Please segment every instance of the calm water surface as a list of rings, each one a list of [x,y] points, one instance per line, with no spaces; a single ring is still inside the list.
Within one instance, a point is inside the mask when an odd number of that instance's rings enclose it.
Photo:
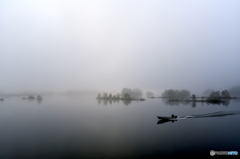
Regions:
[[[210,156],[210,150],[221,151],[236,151],[240,152],[240,129],[239,125],[240,119],[240,102],[232,100],[228,106],[220,105],[209,105],[200,103],[192,104],[179,104],[166,105],[160,98],[148,99],[145,101],[133,101],[132,102],[95,100],[96,96],[86,95],[77,95],[69,96],[58,95],[54,96],[43,96],[43,100],[39,102],[36,100],[23,100],[22,97],[10,97],[0,102],[0,158],[74,158],[157,158],[163,156]],[[235,115],[229,115],[217,117],[197,118],[190,118],[162,124],[158,124],[157,115],[162,116],[169,116],[173,114],[181,116],[199,115],[222,111],[221,113],[231,112]]]

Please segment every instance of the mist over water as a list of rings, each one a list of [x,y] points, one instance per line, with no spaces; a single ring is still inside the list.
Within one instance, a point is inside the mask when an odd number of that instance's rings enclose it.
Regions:
[[[186,89],[200,95],[207,89],[221,90],[230,88],[239,84],[240,77],[236,69],[240,67],[238,60],[240,56],[239,52],[240,16],[239,9],[240,5],[239,1],[184,1],[178,2],[142,1],[104,1],[54,1],[50,2],[44,1],[6,1],[0,0],[0,57],[0,79],[0,92],[7,93],[39,92],[44,93],[73,91],[86,92],[120,92],[122,88],[140,88],[146,92],[150,91],[160,95],[165,89]]]

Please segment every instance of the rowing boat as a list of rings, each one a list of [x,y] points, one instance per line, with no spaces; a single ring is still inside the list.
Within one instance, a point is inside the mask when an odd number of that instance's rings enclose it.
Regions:
[[[167,120],[177,120],[177,117],[166,117],[158,116],[157,115],[158,119]]]

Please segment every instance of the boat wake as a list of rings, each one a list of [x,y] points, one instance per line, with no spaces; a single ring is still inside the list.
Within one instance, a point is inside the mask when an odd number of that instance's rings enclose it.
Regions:
[[[178,120],[192,118],[202,118],[217,117],[221,117],[233,115],[240,115],[240,111],[220,111],[216,112],[207,114],[194,115],[184,116],[178,116],[177,119]]]
[[[224,117],[232,115],[240,115],[240,111],[220,111],[216,112],[207,114],[191,115],[185,116],[179,116],[174,120],[168,119],[170,120],[164,119],[159,120],[157,124],[163,124],[168,122],[172,122],[184,119],[195,118],[204,118],[219,117]]]

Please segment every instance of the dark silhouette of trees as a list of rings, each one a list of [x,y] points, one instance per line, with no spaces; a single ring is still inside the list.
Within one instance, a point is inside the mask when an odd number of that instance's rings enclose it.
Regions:
[[[130,95],[127,93],[125,93],[124,96],[124,98],[129,99],[130,99]]]
[[[30,95],[28,98],[30,100],[34,100],[35,98],[35,97]]]
[[[214,90],[209,96],[208,100],[209,99],[220,99],[221,97],[220,92],[218,91],[214,92]]]
[[[133,97],[131,95],[133,94],[131,89],[127,88],[123,88],[121,94],[121,95],[123,98],[126,93],[131,97]]]
[[[121,94],[122,97],[124,97],[124,94],[127,93],[129,94],[130,98],[136,98],[134,99],[138,98],[142,98],[143,92],[142,94],[142,90],[138,88],[134,88],[133,90],[129,88],[123,88]]]
[[[151,98],[149,97],[154,97],[154,93],[149,91],[146,92],[146,97]]]
[[[171,89],[169,90],[165,90],[162,95],[162,97],[171,98],[181,98],[182,99],[191,97],[190,96],[190,91],[184,90],[180,90],[182,91],[176,90]]]
[[[209,95],[208,100],[214,100],[212,99],[216,100],[217,99],[218,100],[223,99],[227,99],[231,98],[230,94],[227,90],[223,90],[220,94],[220,91],[215,91],[214,93],[214,91]]]
[[[196,95],[194,93],[192,96],[192,100],[196,100]]]
[[[227,91],[229,90],[223,90],[221,93],[222,98],[230,98],[231,97],[229,92]]]
[[[108,98],[108,94],[106,93],[104,93],[103,96],[103,98]]]

